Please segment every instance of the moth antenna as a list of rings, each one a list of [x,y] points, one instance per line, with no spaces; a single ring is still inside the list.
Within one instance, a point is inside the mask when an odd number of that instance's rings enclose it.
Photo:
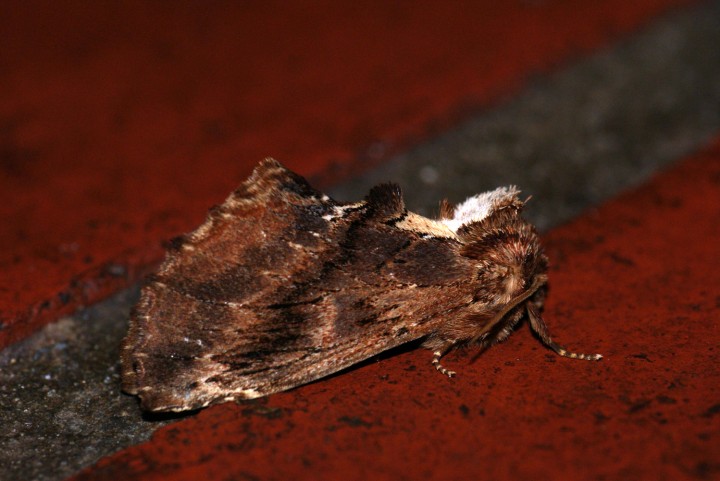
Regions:
[[[447,369],[440,363],[440,358],[449,352],[455,344],[455,342],[448,342],[443,346],[439,349],[433,352],[433,356],[432,363],[435,367],[441,374],[446,375],[451,378],[457,373]]]
[[[543,343],[559,355],[573,359],[592,360],[594,361],[602,359],[602,354],[589,354],[570,352],[552,340],[546,325],[539,312],[537,307],[532,303],[528,303],[527,310],[531,328],[539,336]]]

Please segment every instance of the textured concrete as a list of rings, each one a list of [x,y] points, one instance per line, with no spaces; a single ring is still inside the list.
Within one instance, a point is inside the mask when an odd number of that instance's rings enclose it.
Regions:
[[[472,351],[447,358],[463,377],[449,383],[429,370],[427,352],[410,348],[389,354],[343,374],[287,394],[241,406],[228,405],[201,412],[160,431],[152,443],[112,458],[82,476],[97,479],[137,476],[145,478],[330,477],[336,468],[367,478],[503,476],[514,480],[536,475],[606,479],[664,476],[706,478],[718,475],[712,449],[718,445],[717,386],[713,330],[697,331],[718,307],[707,295],[718,288],[716,273],[700,271],[696,255],[712,268],[712,250],[702,239],[716,237],[717,211],[706,210],[717,204],[717,148],[642,190],[549,235],[548,246],[554,266],[547,319],[558,340],[576,348],[596,349],[610,356],[595,367],[558,359],[546,352],[524,329],[471,364]],[[442,195],[457,199],[485,188],[512,181],[534,195],[530,216],[548,228],[647,175],[689,149],[698,148],[718,126],[718,11],[712,5],[665,19],[631,40],[558,74],[537,80],[521,100],[509,102],[370,174],[364,183],[393,179],[405,184],[410,203],[431,211]],[[168,420],[142,417],[133,398],[118,393],[116,352],[135,293],[127,292],[52,326],[0,355],[0,424],[9,427],[1,434],[0,479],[60,479],[123,447],[141,442]],[[631,447],[653,445],[636,460],[623,456]],[[658,238],[648,249],[642,248],[642,234]],[[428,163],[440,156],[447,161],[442,169]],[[355,197],[349,183],[336,191]],[[656,259],[678,258],[665,267]],[[664,222],[647,224],[642,214]],[[676,246],[688,246],[685,253],[671,250]],[[661,230],[677,226],[670,237]],[[544,383],[537,385],[539,365]],[[121,276],[120,266],[107,271]],[[476,157],[485,160],[468,169]],[[702,206],[692,195],[707,199]],[[511,164],[515,177],[503,169]]]
[[[117,364],[119,356],[119,341],[127,330],[127,321],[130,307],[138,298],[138,289],[118,293],[111,299],[51,324],[33,336],[0,352],[0,437],[0,479],[61,479],[105,455],[146,438],[155,429],[163,424],[162,419],[145,420],[140,416],[134,399],[120,394]]]

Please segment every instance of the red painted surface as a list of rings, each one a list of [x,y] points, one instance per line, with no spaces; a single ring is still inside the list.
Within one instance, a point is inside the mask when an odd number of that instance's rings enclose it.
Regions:
[[[246,405],[227,404],[209,408],[158,431],[151,441],[106,458],[73,480],[135,479],[150,480],[241,479],[496,479],[711,479],[720,476],[720,332],[717,327],[720,286],[717,241],[720,236],[720,136],[712,148],[662,174],[638,190],[626,194],[547,235],[551,288],[545,316],[557,340],[573,349],[603,352],[605,359],[597,363],[560,358],[541,346],[526,326],[472,363],[473,350],[449,355],[445,364],[459,373],[452,381],[436,373],[430,364],[430,352],[420,349],[399,353],[305,387]]]
[[[271,154],[301,173],[326,182],[363,167],[479,108],[512,93],[532,74],[607,43],[674,5],[691,3],[685,0],[602,1],[596,2],[262,2],[208,3],[3,2],[0,6],[0,168],[0,273],[0,348],[52,320],[134,281],[162,257],[161,241],[199,225],[208,206],[218,202],[247,175],[256,161]]]

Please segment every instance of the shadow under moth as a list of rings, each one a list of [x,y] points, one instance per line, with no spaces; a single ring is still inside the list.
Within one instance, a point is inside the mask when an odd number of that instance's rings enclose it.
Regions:
[[[602,356],[571,353],[553,341],[540,314],[546,288],[548,265],[535,228],[521,217],[522,202],[515,187],[503,187],[470,198],[455,207],[443,200],[439,220],[429,219],[406,210],[399,186],[389,183],[374,187],[362,202],[338,203],[274,160],[267,158],[225,202],[211,209],[205,222],[193,232],[173,240],[158,272],[148,280],[133,313],[121,353],[123,390],[140,397],[142,408],[152,411],[185,411],[227,401],[254,398],[293,388],[323,377],[411,340],[423,339],[423,346],[432,351],[431,363],[445,376],[456,374],[441,365],[441,357],[455,347],[476,343],[483,348],[506,338],[523,315],[543,343],[561,356],[595,361]]]

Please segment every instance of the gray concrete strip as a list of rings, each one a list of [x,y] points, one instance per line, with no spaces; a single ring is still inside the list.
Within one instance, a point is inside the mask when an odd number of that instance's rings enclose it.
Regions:
[[[119,392],[119,340],[125,335],[130,308],[137,300],[140,289],[134,288],[120,293],[105,301],[51,324],[31,337],[0,352],[0,438],[0,479],[62,479],[108,454],[146,439],[162,422],[149,421],[143,418],[134,399]]]
[[[547,77],[537,79],[524,93],[425,144],[419,146],[360,178],[332,189],[331,194],[340,199],[351,200],[362,198],[371,185],[388,180],[398,181],[404,187],[408,206],[424,214],[435,213],[438,200],[446,196],[454,201],[499,185],[516,184],[533,197],[527,215],[544,230],[567,220],[616,193],[642,181],[659,168],[702,146],[720,129],[720,7],[717,3],[667,17],[623,43]],[[108,454],[148,439],[155,429],[170,419],[143,417],[134,398],[119,393],[118,345],[125,332],[130,309],[137,298],[137,287],[63,319],[22,342],[0,352],[0,479],[58,480],[64,478]]]

